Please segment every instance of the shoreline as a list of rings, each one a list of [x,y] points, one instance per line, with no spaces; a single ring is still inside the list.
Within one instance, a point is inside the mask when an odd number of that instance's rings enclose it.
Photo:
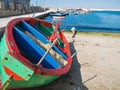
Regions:
[[[97,36],[103,36],[116,37],[120,38],[120,32],[82,32],[78,31],[77,34],[78,35],[84,35]],[[64,33],[68,33],[72,34],[72,32],[70,31],[64,31]]]

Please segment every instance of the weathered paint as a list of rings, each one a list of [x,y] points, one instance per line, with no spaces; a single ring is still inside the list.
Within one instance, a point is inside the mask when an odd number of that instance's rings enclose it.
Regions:
[[[13,79],[16,80],[23,80],[28,81],[31,77],[33,74],[35,72],[27,67],[14,57],[8,53],[6,53],[4,57],[4,58],[1,63],[4,67],[6,73],[10,76],[12,74],[13,75]]]

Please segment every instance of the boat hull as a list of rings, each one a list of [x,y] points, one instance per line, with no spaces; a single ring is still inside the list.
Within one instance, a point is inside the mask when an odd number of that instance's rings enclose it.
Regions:
[[[49,15],[53,17],[53,19],[64,19],[68,14],[61,13],[57,13],[55,14],[51,14]]]
[[[3,52],[0,55],[1,56],[0,60],[1,58],[0,64],[1,70],[0,68],[1,74],[2,82],[1,86],[4,85],[3,90],[4,88],[8,89],[7,88],[11,89],[20,88],[25,88],[36,87],[45,85],[50,83],[56,79],[60,77],[61,76],[57,76],[43,75],[38,73],[31,75],[32,72],[33,74],[33,70],[28,68],[29,67],[27,67],[22,63],[18,60],[17,61],[17,57],[9,53],[8,52],[9,49],[8,48],[6,45],[7,45],[6,42],[5,36],[4,35],[0,44],[0,49],[1,51]],[[25,78],[23,78],[19,76],[18,77],[18,72],[22,74],[23,73],[27,73],[24,77]],[[20,67],[26,69],[26,70],[27,71],[23,72],[23,70],[18,67]],[[11,78],[10,73],[14,74],[13,75]],[[29,77],[30,75],[30,79],[28,81],[27,77]],[[7,84],[6,81],[7,81],[11,82]],[[14,76],[17,78],[12,78]],[[2,49],[3,49],[5,50],[1,50]],[[29,74],[28,72],[29,69]],[[7,61],[6,59],[7,57]],[[12,62],[11,60],[12,58]],[[26,77],[26,81],[25,79]],[[18,71],[19,70],[21,71]],[[9,79],[10,78],[12,79]]]
[[[67,16],[53,16],[53,19],[63,19]]]
[[[12,80],[10,86],[9,84],[9,88],[22,88],[20,87],[25,88],[35,87],[42,86],[48,84],[58,78],[60,76],[49,76],[37,75],[33,75],[33,79],[32,77],[28,82],[22,81],[17,81],[17,82],[14,80]],[[16,84],[15,85],[15,83],[16,83]]]
[[[34,23],[38,22],[36,23],[40,22],[40,24],[42,24],[46,26],[46,29],[45,27],[39,28],[41,27],[37,28],[43,29],[43,31],[44,35],[43,35],[45,38],[50,37],[53,31],[52,30],[50,27],[54,27],[56,26],[52,26],[52,24],[42,20],[31,18],[18,18],[20,19],[15,19],[8,23],[7,27],[5,28],[5,32],[2,38],[1,37],[0,46],[0,52],[1,50],[0,57],[0,75],[2,80],[1,81],[0,85],[2,89],[2,90],[18,88],[24,88],[40,86],[45,85],[50,83],[61,76],[62,75],[67,73],[70,69],[72,62],[71,56],[69,50],[69,45],[63,34],[59,30],[59,34],[58,37],[65,45],[65,47],[63,48],[65,55],[62,54],[62,52],[56,49],[58,47],[54,46],[54,49],[60,53],[65,59],[67,56],[67,59],[66,59],[68,63],[61,68],[62,67],[57,66],[54,68],[46,68],[41,65],[37,65],[36,63],[32,63],[29,59],[25,57],[21,54],[19,49],[16,43],[16,42],[19,38],[15,41],[15,38],[14,33],[15,35],[14,29],[13,27],[17,24],[21,23],[24,19],[25,22],[29,22],[31,26],[30,29],[31,29],[34,24]],[[44,41],[48,39],[43,40]],[[33,55],[34,57],[34,52]],[[34,30],[33,28],[32,30]],[[56,62],[55,60],[54,62]]]

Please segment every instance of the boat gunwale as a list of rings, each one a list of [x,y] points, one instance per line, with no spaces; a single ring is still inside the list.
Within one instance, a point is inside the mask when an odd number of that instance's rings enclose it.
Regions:
[[[48,23],[50,24],[52,24],[43,20],[33,18],[27,17],[29,18],[24,17],[26,18],[18,18],[13,20],[9,22],[7,26],[5,31],[6,33],[5,32],[6,37],[6,41],[8,46],[9,53],[16,58],[22,63],[31,69],[34,70],[34,73],[37,74],[45,75],[54,76],[54,75],[57,76],[67,73],[70,69],[72,62],[72,60],[69,48],[68,47],[69,47],[68,43],[63,34],[62,35],[64,39],[66,46],[67,44],[67,54],[66,52],[68,59],[68,63],[65,67],[57,69],[49,69],[45,68],[40,65],[41,66],[38,66],[32,63],[26,58],[22,56],[14,40],[14,37],[12,32],[13,28],[14,25],[21,22],[23,20],[28,21],[33,19],[34,20],[35,20]],[[62,33],[61,31],[60,33]]]

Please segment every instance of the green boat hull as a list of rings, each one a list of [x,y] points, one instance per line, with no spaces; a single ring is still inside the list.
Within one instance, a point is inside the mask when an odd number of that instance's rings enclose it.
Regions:
[[[25,69],[28,70],[28,68],[25,66],[18,60],[11,56],[12,55],[7,54],[8,51],[9,53],[8,48],[6,42],[5,35],[4,35],[0,43],[0,49],[1,53],[0,54],[0,60],[1,58],[0,63],[1,70],[0,70],[2,75],[0,75],[2,78],[2,80],[4,87],[11,88],[22,88],[35,87],[45,85],[50,83],[59,77],[60,76],[47,76],[38,74],[34,74],[30,76],[29,80],[25,79],[27,80],[23,80],[17,81],[19,80],[10,79],[10,81],[9,78],[10,76],[7,75],[4,69],[6,69],[3,67],[12,68],[12,72],[13,71],[18,74],[18,72],[21,73],[23,73],[21,69],[20,72],[16,67],[15,69],[15,65],[19,65],[17,67],[21,66],[20,67]],[[5,60],[6,58],[11,59],[14,61]],[[33,71],[29,69],[30,74],[31,73],[33,73]],[[6,85],[6,83],[8,80],[9,80],[9,81]],[[28,77],[26,76],[25,76],[24,79]],[[22,77],[22,74],[21,75]]]
[[[55,26],[49,23],[42,20],[40,20],[32,18],[19,18],[21,19],[16,19],[10,22],[6,28],[5,32],[1,39],[0,40],[0,76],[1,77],[0,86],[1,87],[0,90],[14,89],[19,88],[26,88],[42,86],[48,84],[52,82],[56,79],[60,77],[62,75],[67,73],[70,69],[72,63],[71,54],[70,56],[69,46],[67,41],[61,31],[58,31],[58,44],[59,48],[64,48],[60,50],[65,50],[62,52],[64,52],[67,58],[66,62],[67,61],[68,62],[64,67],[52,68],[46,68],[41,65],[38,65],[34,63],[30,62],[30,60],[21,54],[19,49],[15,41],[15,39],[13,35],[13,26],[17,24],[15,23],[19,23],[23,20],[30,23],[31,26],[38,22],[44,26],[42,26],[38,25],[37,28],[41,30],[47,38],[51,36],[53,33],[53,29],[54,31]],[[61,47],[61,46],[64,42],[65,46],[66,47]],[[46,28],[44,25],[47,25]],[[62,36],[62,40],[61,38]],[[50,27],[47,27],[48,26]],[[45,30],[47,31],[44,31]]]
[[[29,81],[21,81],[17,82],[19,81],[16,82],[15,80],[12,80],[10,85],[8,86],[11,88],[23,88],[36,87],[45,85],[50,83],[59,77],[60,76],[49,76],[37,75],[33,75]]]

